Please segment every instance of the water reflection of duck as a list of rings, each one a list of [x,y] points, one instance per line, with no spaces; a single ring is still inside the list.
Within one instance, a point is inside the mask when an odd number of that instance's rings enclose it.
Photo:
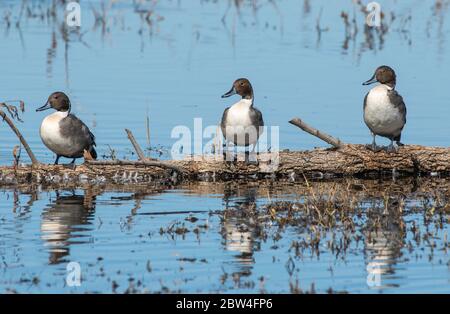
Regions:
[[[401,227],[402,222],[402,218],[399,214],[397,208],[391,208],[389,212],[379,213],[373,216],[381,219],[377,222],[371,221],[370,217],[368,223],[377,223],[376,227],[373,226],[365,232],[365,241],[366,269],[368,274],[367,279],[368,287],[381,289],[395,285],[386,281],[392,278],[396,271],[395,267],[401,255],[401,250],[404,244],[404,234]]]
[[[81,235],[74,235],[75,232],[86,230],[88,225],[91,225],[94,211],[93,198],[95,201],[95,197],[89,195],[87,192],[85,196],[78,195],[60,196],[58,192],[56,200],[45,209],[42,214],[41,229],[41,237],[48,248],[50,253],[49,264],[57,264],[63,262],[65,257],[69,255],[70,251],[70,245],[74,243],[83,243],[87,241],[81,239]]]
[[[238,253],[235,257],[238,262],[243,265],[250,265],[254,263],[253,256],[253,242],[252,229],[242,223],[242,225],[236,218],[230,218],[225,221],[223,226],[224,232],[225,247],[229,251]]]
[[[251,220],[245,212],[253,210],[255,208],[257,192],[257,188],[238,186],[232,184],[225,186],[224,197],[224,201],[226,213],[223,220],[222,235],[224,239],[225,249],[228,251],[237,253],[234,257],[239,268],[238,273],[245,276],[250,275],[254,262],[254,256],[255,247],[259,244],[255,240],[255,229]]]

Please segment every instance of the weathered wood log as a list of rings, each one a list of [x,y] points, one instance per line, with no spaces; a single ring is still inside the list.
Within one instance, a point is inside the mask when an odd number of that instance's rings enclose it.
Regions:
[[[321,148],[308,151],[283,151],[278,154],[272,153],[259,154],[259,164],[249,164],[244,161],[230,162],[223,161],[221,155],[207,156],[197,156],[193,158],[160,162],[152,161],[91,161],[75,167],[74,169],[60,165],[41,165],[34,167],[22,165],[16,168],[12,167],[0,167],[0,184],[36,183],[49,184],[53,183],[66,184],[86,183],[101,184],[144,184],[157,181],[166,184],[178,183],[182,180],[186,181],[222,181],[238,179],[259,180],[263,179],[296,181],[304,178],[329,179],[339,177],[357,177],[362,178],[404,176],[450,176],[450,148],[409,145],[403,146],[396,152],[379,151],[374,152],[361,145],[347,144],[338,149],[334,148],[325,149]]]
[[[101,166],[150,166],[157,167],[165,169],[171,169],[182,174],[186,171],[184,169],[172,164],[166,162],[158,161],[147,160],[143,160],[136,161],[122,160],[94,160],[86,162],[88,165]]]

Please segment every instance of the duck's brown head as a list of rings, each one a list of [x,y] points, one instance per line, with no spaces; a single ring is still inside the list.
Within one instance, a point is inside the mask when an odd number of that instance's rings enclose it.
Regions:
[[[396,74],[394,70],[390,67],[385,65],[382,66],[378,67],[375,72],[371,79],[370,79],[362,84],[365,85],[369,85],[378,82],[382,84],[385,84],[391,87],[395,87],[396,83]]]
[[[253,89],[251,84],[249,80],[245,78],[242,78],[238,79],[234,82],[232,87],[231,90],[224,94],[222,97],[223,98],[229,97],[235,94],[241,95],[240,96],[244,99],[253,99]]]
[[[37,111],[41,111],[53,108],[54,109],[58,111],[65,112],[66,112],[70,111],[71,107],[71,105],[70,101],[68,97],[65,93],[61,92],[53,92],[49,97],[46,104],[39,108],[35,110]]]

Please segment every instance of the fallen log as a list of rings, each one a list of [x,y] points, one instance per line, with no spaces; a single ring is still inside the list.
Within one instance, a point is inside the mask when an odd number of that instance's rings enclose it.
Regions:
[[[374,153],[363,145],[346,144],[338,149],[334,148],[319,148],[308,151],[283,151],[278,154],[272,153],[259,154],[259,164],[248,163],[244,161],[230,162],[221,160],[220,156],[200,156],[183,160],[159,161],[87,161],[83,164],[75,167],[70,167],[62,165],[40,165],[36,166],[20,165],[15,168],[11,166],[0,166],[0,184],[41,183],[75,184],[79,183],[106,184],[143,184],[157,181],[166,184],[173,184],[182,181],[223,181],[239,179],[259,180],[263,179],[295,181],[306,178],[323,179],[330,179],[340,177],[355,177],[362,178],[416,176],[450,176],[450,148],[428,147],[416,145],[407,145],[402,147],[396,152],[379,151]]]
[[[374,152],[364,145],[346,144],[340,140],[308,125],[298,118],[293,118],[290,123],[330,144],[333,148],[318,148],[306,151],[288,151],[264,153],[258,155],[258,162],[249,162],[243,153],[238,154],[236,161],[224,161],[220,152],[214,155],[190,156],[183,160],[158,161],[146,157],[131,132],[126,130],[128,136],[139,158],[139,161],[121,160],[85,160],[84,164],[73,167],[61,165],[46,165],[38,163],[30,149],[29,154],[33,162],[32,166],[17,163],[13,166],[0,166],[0,185],[11,185],[32,183],[68,186],[91,184],[161,184],[172,185],[184,181],[224,181],[240,179],[253,180],[280,180],[295,181],[307,178],[320,179],[328,179],[344,177],[370,178],[379,177],[428,176],[450,176],[450,148],[409,145],[403,146],[393,153],[383,150]],[[16,128],[16,134],[27,148],[26,142]]]

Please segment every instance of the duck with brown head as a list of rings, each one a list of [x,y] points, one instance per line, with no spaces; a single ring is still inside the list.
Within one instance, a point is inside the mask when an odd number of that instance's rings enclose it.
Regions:
[[[254,97],[252,85],[248,79],[244,78],[240,78],[235,81],[230,91],[229,91],[221,97],[224,98],[237,94],[241,96],[241,100],[225,110],[222,117],[221,126],[222,133],[225,138],[225,142],[226,150],[228,150],[228,143],[233,143],[237,146],[250,147],[248,146],[253,145],[252,152],[254,152],[258,140],[263,131],[264,122],[261,111],[258,110],[253,104]]]
[[[48,148],[56,154],[55,164],[57,165],[60,157],[73,158],[71,164],[74,164],[75,159],[83,157],[86,150],[93,159],[97,159],[97,154],[94,147],[96,145],[94,136],[87,126],[79,119],[74,115],[70,113],[71,105],[69,98],[64,92],[55,92],[49,96],[47,103],[35,111],[41,111],[54,108],[55,112],[47,116],[43,121],[40,128],[40,135],[43,142]]]
[[[372,150],[376,151],[378,149],[375,140],[376,135],[385,137],[391,140],[391,144],[388,148],[389,151],[396,151],[400,145],[404,145],[400,142],[402,131],[406,123],[406,107],[402,97],[395,89],[396,85],[396,73],[391,67],[383,65],[377,68],[372,78],[362,84],[369,85],[377,82],[380,83],[369,91],[365,97],[364,102],[364,120],[371,132],[374,140],[370,146]],[[397,146],[393,145],[395,140]]]

